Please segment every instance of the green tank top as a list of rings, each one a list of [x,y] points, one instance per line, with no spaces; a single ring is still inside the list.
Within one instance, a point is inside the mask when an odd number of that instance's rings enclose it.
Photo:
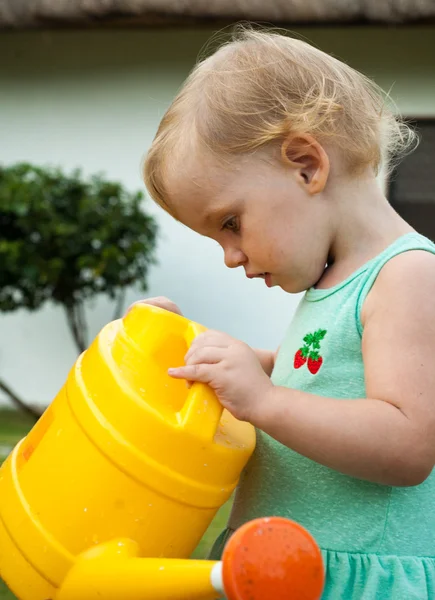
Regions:
[[[278,515],[296,520],[312,533],[322,549],[326,571],[326,585],[322,600],[423,600],[435,598],[435,470],[423,484],[413,487],[393,487],[367,482],[340,473],[302,456],[281,444],[263,432],[258,430],[256,451],[241,478],[228,529],[221,542],[245,521],[262,516]],[[421,250],[435,253],[435,244],[414,232],[400,238],[378,256],[364,265],[343,282],[330,289],[310,289],[303,297],[280,349],[272,376],[273,383],[323,396],[346,399],[366,397],[361,342],[362,331],[361,308],[381,269],[391,258],[406,251]]]

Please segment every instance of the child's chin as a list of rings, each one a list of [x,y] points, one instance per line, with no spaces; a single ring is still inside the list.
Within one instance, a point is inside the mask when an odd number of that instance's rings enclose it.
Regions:
[[[281,283],[274,282],[274,286],[278,286],[284,291],[291,294],[296,294],[306,292],[310,286],[306,286],[305,282],[286,281]]]

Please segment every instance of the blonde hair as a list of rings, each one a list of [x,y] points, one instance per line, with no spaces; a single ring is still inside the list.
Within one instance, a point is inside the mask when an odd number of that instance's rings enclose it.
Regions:
[[[301,40],[268,31],[239,28],[230,42],[223,45],[213,54],[197,64],[164,116],[144,163],[144,179],[149,192],[156,202],[170,212],[170,206],[165,181],[170,167],[185,142],[201,143],[217,157],[249,153],[259,148],[302,134],[310,134],[321,142],[330,142],[340,149],[351,173],[361,171],[371,165],[377,174],[382,164],[387,169],[393,157],[403,154],[416,143],[416,135],[389,107],[388,98],[378,85],[351,67]]]

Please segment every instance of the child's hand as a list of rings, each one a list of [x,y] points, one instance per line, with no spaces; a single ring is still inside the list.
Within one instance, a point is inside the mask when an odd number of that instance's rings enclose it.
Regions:
[[[239,420],[251,421],[253,416],[264,403],[265,396],[274,387],[269,378],[264,371],[254,351],[246,344],[218,331],[209,330],[196,337],[185,357],[186,366],[169,369],[169,373],[172,377],[192,381],[206,383],[214,390],[221,404],[233,414]]]
[[[182,316],[182,313],[179,307],[173,302],[169,299],[160,295],[159,297],[155,297],[141,300],[133,303],[128,309],[127,312],[129,312],[135,305],[140,304],[147,304],[161,308],[174,313],[178,314]]]

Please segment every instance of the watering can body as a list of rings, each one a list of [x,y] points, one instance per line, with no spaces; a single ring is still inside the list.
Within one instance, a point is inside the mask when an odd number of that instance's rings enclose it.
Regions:
[[[255,431],[249,424],[238,421],[222,409],[210,388],[199,383],[188,388],[185,382],[167,376],[168,367],[181,365],[191,341],[204,329],[197,323],[155,307],[138,304],[124,319],[112,322],[104,328],[87,351],[79,357],[58,395],[26,438],[17,445],[0,470],[0,575],[20,600],[47,600],[53,598],[80,554],[93,547],[120,538],[134,540],[140,557],[189,557],[219,508],[230,496],[255,446]]]

